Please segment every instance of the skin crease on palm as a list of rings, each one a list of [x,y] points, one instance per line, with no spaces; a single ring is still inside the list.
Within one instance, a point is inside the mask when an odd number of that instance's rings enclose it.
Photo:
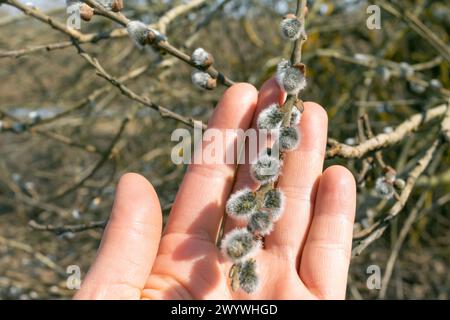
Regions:
[[[351,247],[356,198],[356,190],[354,178],[348,170],[340,166],[332,166],[323,171],[323,166],[327,134],[327,116],[325,110],[316,103],[306,102],[300,126],[301,142],[297,149],[286,154],[282,173],[278,185],[286,194],[286,204],[284,214],[270,235],[265,238],[265,245],[256,258],[260,280],[260,288],[250,296],[241,290],[234,292],[230,289],[228,274],[231,264],[224,258],[214,242],[224,213],[224,207],[230,193],[245,186],[258,187],[249,176],[248,165],[235,166],[222,164],[208,165],[202,164],[190,165],[180,187],[166,226],[162,231],[162,213],[156,192],[145,178],[137,174],[126,174],[120,179],[112,212],[96,258],[76,295],[75,299],[344,299],[345,294]],[[235,84],[225,92],[210,120],[208,127],[217,129],[254,127],[257,115],[261,109],[275,102],[283,103],[285,96],[272,78],[265,83],[259,93],[253,86],[243,83]],[[230,219],[225,221],[225,230],[230,230],[238,225]]]

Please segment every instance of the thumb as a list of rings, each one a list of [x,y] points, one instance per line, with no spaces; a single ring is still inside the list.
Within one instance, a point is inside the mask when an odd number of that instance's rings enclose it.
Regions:
[[[74,299],[139,299],[144,285],[150,273],[157,251],[161,235],[162,223],[162,217],[160,205],[155,191],[149,182],[143,177],[137,174],[126,174],[120,179],[116,193],[116,197],[109,222],[105,230],[97,256],[80,289],[75,295]]]

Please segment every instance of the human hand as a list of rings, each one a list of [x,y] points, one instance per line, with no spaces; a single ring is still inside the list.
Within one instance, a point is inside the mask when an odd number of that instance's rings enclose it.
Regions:
[[[322,173],[327,137],[327,115],[323,108],[314,103],[306,102],[300,126],[301,140],[299,147],[285,156],[282,174],[278,185],[286,195],[285,215],[275,224],[275,230],[265,238],[264,248],[256,258],[259,268],[261,285],[257,292],[249,295],[241,290],[234,292],[230,288],[228,274],[231,263],[224,258],[215,244],[216,237],[230,192],[248,186],[255,189],[256,185],[249,175],[248,165],[240,165],[236,174],[235,165],[223,164],[208,165],[202,164],[190,165],[181,185],[165,228],[162,233],[162,215],[158,198],[153,188],[145,178],[136,174],[126,174],[119,182],[110,220],[105,231],[97,257],[75,298],[80,299],[315,299],[319,298],[336,299],[345,298],[346,283],[350,257],[356,197],[356,189],[353,175],[342,166],[331,166]],[[255,116],[261,108],[275,102],[282,102],[284,97],[274,80],[268,80],[259,92],[249,84],[236,84],[226,91],[210,121],[209,127],[222,129],[231,128],[246,129],[255,125]],[[237,226],[236,222],[226,219],[225,230],[229,230]]]

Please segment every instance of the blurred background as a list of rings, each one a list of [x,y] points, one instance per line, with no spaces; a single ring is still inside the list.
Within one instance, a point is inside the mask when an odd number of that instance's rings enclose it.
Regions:
[[[68,265],[78,265],[83,277],[95,257],[105,222],[112,206],[116,183],[123,173],[131,171],[140,173],[149,179],[158,192],[165,216],[169,213],[186,166],[172,164],[170,154],[175,142],[169,141],[174,128],[190,128],[126,97],[110,83],[99,77],[70,44],[68,36],[0,1],[0,299],[67,299],[74,294],[66,285]],[[421,122],[397,142],[357,157],[340,156],[329,153],[326,166],[338,163],[346,166],[353,172],[358,182],[357,220],[355,224],[355,246],[360,243],[360,235],[400,206],[400,210],[383,234],[352,259],[347,293],[348,299],[448,299],[450,294],[450,165],[449,144],[441,143],[432,156],[424,171],[415,181],[405,203],[401,201],[402,190],[397,190],[388,198],[380,196],[376,189],[392,166],[398,177],[406,181],[429,147],[440,138],[442,118],[450,97],[449,61],[445,54],[449,52],[450,7],[447,1],[425,0],[381,1],[381,29],[370,30],[366,24],[368,17],[367,8],[373,2],[360,0],[310,1],[307,22],[308,40],[304,48],[303,61],[307,65],[309,85],[302,98],[323,105],[328,111],[330,148],[338,141],[354,147],[373,135],[396,133],[396,128],[411,117],[438,108],[438,115]],[[199,46],[214,54],[216,68],[234,81],[244,81],[259,86],[272,76],[280,59],[289,57],[292,46],[280,37],[278,25],[283,14],[295,11],[295,1],[245,0],[195,1],[199,3],[171,21],[165,33],[173,46],[189,54]],[[203,91],[193,86],[190,79],[192,67],[168,54],[153,50],[138,50],[126,36],[81,44],[84,50],[97,58],[104,68],[138,94],[183,115],[206,121],[226,87],[222,85],[212,91]],[[190,1],[150,0],[127,0],[123,15],[152,25],[168,11]],[[65,1],[16,1],[39,8],[43,13],[64,24],[67,19]],[[119,28],[118,24],[104,17],[95,16],[90,23],[82,22],[82,34],[107,32]],[[373,288],[373,266],[380,269],[384,289]],[[432,33],[417,30],[416,19]],[[435,35],[444,48],[432,44]]]

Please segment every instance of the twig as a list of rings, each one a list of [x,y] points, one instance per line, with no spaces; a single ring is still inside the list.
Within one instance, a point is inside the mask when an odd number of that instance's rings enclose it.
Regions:
[[[391,71],[391,75],[394,76],[401,77],[402,75],[400,64],[391,60],[381,59],[372,55],[364,54],[364,59],[348,56],[341,52],[333,49],[318,49],[315,53],[316,56],[333,58],[345,62],[366,67],[367,68],[374,69],[381,66],[387,67]],[[411,75],[406,80],[412,84],[425,88],[431,87],[430,81],[425,80],[420,77],[416,75]],[[443,87],[438,89],[439,93],[446,97],[450,97],[450,90]],[[420,63],[416,65],[411,65],[411,68],[415,71],[421,71],[427,69],[422,66],[424,65]],[[425,62],[427,68],[431,65],[428,64],[436,64],[436,58],[431,61]]]
[[[54,50],[66,48],[72,45],[72,41],[62,41],[64,42],[59,42],[48,44],[31,46],[26,48],[19,49],[7,51],[0,51],[0,59],[3,58],[17,58],[37,52],[46,51],[52,51]]]
[[[365,248],[366,248],[377,239],[380,238],[391,222],[402,210],[408,200],[418,178],[423,173],[430,163],[438,147],[442,143],[442,139],[436,139],[432,145],[418,161],[416,166],[408,175],[405,188],[403,189],[397,202],[392,207],[387,215],[383,219],[378,221],[359,234],[363,235],[354,237],[362,237],[362,239],[357,241],[356,245],[352,251],[352,257],[360,255]]]
[[[93,58],[88,54],[76,43],[75,45],[77,48],[80,55],[96,70],[98,75],[108,81],[113,85],[118,88],[123,95],[143,105],[153,109],[159,112],[162,117],[172,118],[173,119],[181,122],[189,126],[194,127],[196,123],[200,123],[200,121],[190,117],[186,117],[179,114],[155,103],[150,100],[149,98],[141,96],[135,93],[120,81],[109,74],[100,64],[97,59]]]
[[[51,225],[46,225],[40,224],[33,220],[29,221],[29,226],[33,229],[41,231],[49,231],[59,235],[69,232],[74,233],[80,232],[93,229],[103,229],[106,225],[107,221],[95,221],[84,223],[86,224],[68,225],[57,226]]]
[[[0,235],[0,243],[12,248],[21,250],[29,254],[30,254],[44,265],[61,276],[65,277],[66,275],[65,270],[54,262],[44,254],[36,250],[30,246],[24,243],[14,240],[5,238]]]
[[[102,156],[96,164],[92,168],[88,170],[72,184],[64,188],[48,198],[48,200],[54,200],[62,197],[75,190],[82,185],[86,181],[92,177],[110,158],[114,156],[114,148],[120,139],[130,119],[131,118],[127,117],[123,119],[119,129],[115,136],[112,140],[109,146],[102,154]]]
[[[206,71],[201,67],[197,65],[192,61],[190,56],[178,49],[173,46],[166,40],[155,41],[152,45],[185,62],[193,67],[206,72],[212,77],[218,80],[218,82],[224,85],[229,86],[233,85],[234,82],[218,71],[211,65]],[[124,16],[105,9],[95,1],[91,0],[85,0],[86,3],[95,8],[96,12],[125,26],[131,21]]]
[[[388,259],[382,280],[381,289],[379,295],[380,300],[385,298],[391,276],[398,256],[401,248],[414,222],[417,218],[419,212],[423,206],[425,200],[428,195],[427,193],[423,193],[419,199],[403,224],[402,228]]]
[[[3,0],[8,4],[20,10],[26,14],[35,18],[49,25],[53,28],[65,34],[78,41],[78,43],[93,43],[103,39],[108,39],[114,37],[123,37],[127,35],[126,29],[117,29],[107,33],[89,34],[85,34],[67,27],[63,24],[55,20],[41,12],[25,5],[16,0]],[[163,41],[155,41],[153,45],[159,49],[185,62],[193,67],[208,73],[220,83],[226,86],[230,86],[235,83],[230,79],[211,66],[206,71],[191,61],[190,56],[173,46],[166,40]],[[7,52],[0,52],[0,58],[5,57],[15,57],[42,50],[49,50],[66,48],[74,43],[65,42],[63,43],[56,43],[25,49],[15,50]],[[123,15],[109,11],[95,1],[85,0],[86,3],[95,8],[96,13],[108,18],[124,26],[126,26],[130,20]],[[179,10],[181,15],[194,7],[187,6],[183,10]],[[171,21],[175,18],[173,14],[165,20]],[[149,26],[157,29],[158,24]]]
[[[398,18],[402,19],[413,30],[426,41],[448,61],[450,62],[450,48],[430,29],[415,16],[406,9],[402,9],[397,6],[390,1],[380,0],[376,0],[375,3],[381,6],[385,10]]]
[[[428,110],[422,114],[415,114],[395,128],[391,133],[381,133],[355,146],[351,146],[337,142],[336,140],[328,139],[328,143],[330,147],[327,151],[327,158],[339,157],[348,158],[361,158],[369,152],[394,145],[404,139],[409,134],[416,130],[422,125],[444,115],[447,109],[447,104],[443,104]]]
[[[165,34],[167,30],[168,25],[178,17],[196,8],[203,6],[207,1],[205,0],[193,0],[181,5],[177,6],[168,11],[161,17],[157,23],[157,27],[161,33]]]

